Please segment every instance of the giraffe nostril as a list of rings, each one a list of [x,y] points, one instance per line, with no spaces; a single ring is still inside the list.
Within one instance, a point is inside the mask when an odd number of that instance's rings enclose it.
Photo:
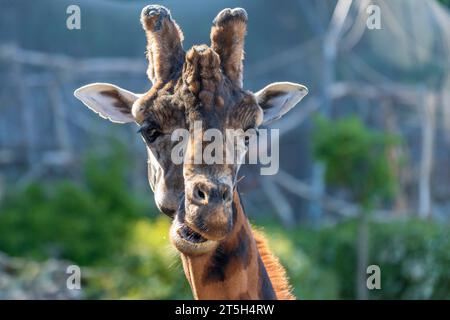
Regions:
[[[230,190],[231,190],[228,186],[224,186],[222,189],[222,200],[225,202],[227,202],[231,200],[231,194]]]
[[[200,184],[193,187],[192,194],[192,200],[199,205],[216,204],[230,201],[232,197],[231,189],[228,185],[224,184],[215,185],[207,186]]]
[[[201,201],[204,201],[206,199],[206,195],[204,191],[202,191],[197,185],[194,190],[194,193],[193,194],[195,198]]]

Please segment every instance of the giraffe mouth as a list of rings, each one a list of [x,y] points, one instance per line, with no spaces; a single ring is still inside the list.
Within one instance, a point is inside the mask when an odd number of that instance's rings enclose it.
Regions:
[[[200,243],[208,241],[208,240],[198,233],[193,230],[185,224],[182,224],[180,228],[177,231],[178,235],[184,239],[185,240],[194,243]]]
[[[171,241],[178,251],[185,254],[190,255],[198,255],[206,253],[211,251],[217,247],[217,241],[211,240],[206,238],[202,235],[193,229],[184,222],[179,221],[178,219],[174,219],[171,228],[170,233],[170,237]]]

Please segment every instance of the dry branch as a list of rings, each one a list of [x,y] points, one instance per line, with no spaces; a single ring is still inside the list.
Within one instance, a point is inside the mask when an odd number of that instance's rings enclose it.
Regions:
[[[51,54],[30,50],[26,50],[10,45],[2,45],[0,48],[0,59],[7,60],[21,64],[42,67],[54,68],[71,71],[76,71],[77,73],[90,72],[114,72],[137,73],[142,73],[146,68],[144,56],[142,59],[116,58],[107,57],[89,58],[76,58],[58,54]]]
[[[315,194],[312,187],[306,183],[296,178],[282,170],[279,170],[278,174],[273,176],[274,181],[288,190],[302,198],[312,201],[318,201],[327,210],[331,212],[337,213],[342,216],[348,218],[352,218],[357,217],[359,213],[363,211],[359,205],[349,202],[341,200],[325,195],[322,196]],[[391,216],[392,214],[391,210],[377,209],[372,211],[374,216],[383,217]],[[404,212],[400,213],[404,215]]]

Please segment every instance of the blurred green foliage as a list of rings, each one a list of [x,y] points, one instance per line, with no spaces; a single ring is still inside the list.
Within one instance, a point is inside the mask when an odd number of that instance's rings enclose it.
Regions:
[[[371,238],[373,255],[371,263],[379,264],[383,273],[384,286],[382,292],[374,291],[373,298],[396,299],[450,299],[450,240],[449,226],[445,224],[431,223],[418,220],[412,220],[393,224],[385,223],[374,225]]]
[[[192,297],[179,260],[168,239],[170,221],[167,217],[160,215],[139,197],[130,192],[125,170],[127,162],[123,149],[118,145],[112,154],[101,156],[91,156],[85,162],[85,181],[52,181],[33,185],[22,191],[12,190],[0,207],[0,250],[12,255],[41,259],[56,257],[70,260],[82,266],[84,291],[86,298],[188,299]],[[405,298],[450,298],[450,244],[448,226],[426,221],[411,220],[386,223],[371,223],[370,263],[380,265],[382,274],[382,290],[370,292],[371,298],[378,299]],[[260,222],[269,240],[270,246],[286,267],[297,297],[303,299],[354,299],[355,249],[356,222],[352,221],[335,226],[316,230],[301,228],[285,230],[277,223],[264,223]]]
[[[357,117],[352,116],[335,121],[328,120],[323,117],[315,118],[316,130],[314,131],[313,150],[314,156],[326,165],[326,180],[330,185],[344,188],[351,192],[352,196],[366,208],[372,207],[377,200],[388,199],[394,195],[396,187],[396,177],[388,158],[388,150],[398,142],[398,138],[388,134],[375,131],[365,126]]]
[[[183,271],[181,262],[174,248],[170,245],[168,237],[170,222],[168,218],[163,215],[155,219],[142,218],[134,222],[125,247],[107,268],[94,269],[93,274],[88,277],[88,284],[86,292],[87,298],[130,299],[192,299],[192,295]]]
[[[381,290],[371,290],[368,295],[372,299],[450,299],[450,243],[449,226],[422,220],[398,220],[389,222],[370,222],[370,249],[369,264],[374,264],[379,266],[381,270]],[[320,230],[298,229],[287,235],[296,248],[301,248],[315,265],[331,273],[336,284],[337,294],[335,298],[344,299],[356,299],[355,282],[357,245],[355,241],[358,221],[352,220],[332,227],[328,227]],[[304,282],[294,283],[300,289],[299,294],[301,295]],[[310,298],[310,294],[304,294],[304,298]],[[277,228],[274,232],[281,232]]]
[[[85,164],[85,182],[74,182],[69,180],[51,181],[39,184],[35,183],[20,191],[14,190],[8,194],[0,209],[0,249],[14,255],[25,256],[41,259],[50,256],[55,256],[71,260],[83,265],[89,264],[93,265],[108,261],[114,253],[122,250],[132,221],[145,213],[145,206],[132,193],[128,192],[124,167],[127,163],[123,148],[118,145],[113,154],[102,157],[89,156]]]
[[[439,0],[437,1],[444,5],[448,7],[450,7],[450,0]]]

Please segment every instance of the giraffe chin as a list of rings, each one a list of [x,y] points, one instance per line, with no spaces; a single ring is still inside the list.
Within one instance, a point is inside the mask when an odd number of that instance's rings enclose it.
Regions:
[[[210,252],[216,248],[218,244],[218,242],[214,240],[210,240],[203,237],[202,235],[195,231],[184,223],[177,220],[179,219],[174,219],[170,229],[170,240],[177,250],[184,254],[189,255],[201,255]]]

